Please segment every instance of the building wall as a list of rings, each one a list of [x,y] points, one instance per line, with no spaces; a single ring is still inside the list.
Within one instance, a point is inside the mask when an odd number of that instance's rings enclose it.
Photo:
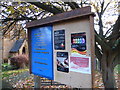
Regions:
[[[22,54],[23,54],[23,48],[25,47],[25,53],[24,54],[28,54],[28,45],[26,40],[25,40],[17,53],[9,53],[10,56],[16,56]]]
[[[19,54],[23,54],[23,49],[25,46],[25,51],[26,53],[25,54],[29,53],[28,52],[28,47],[26,39],[19,50]]]
[[[9,56],[9,52],[13,46],[15,42],[15,40],[11,40],[6,38],[6,39],[3,40],[3,59],[8,59]]]

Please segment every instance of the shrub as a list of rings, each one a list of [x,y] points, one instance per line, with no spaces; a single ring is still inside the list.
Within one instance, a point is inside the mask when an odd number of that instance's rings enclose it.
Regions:
[[[18,68],[24,68],[29,65],[27,64],[29,63],[27,55],[21,54],[23,55],[18,55],[11,58],[10,59],[11,64],[12,66],[16,66]]]

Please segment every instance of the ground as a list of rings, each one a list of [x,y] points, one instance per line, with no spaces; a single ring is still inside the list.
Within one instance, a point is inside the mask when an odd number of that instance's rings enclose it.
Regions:
[[[3,75],[2,79],[3,87],[4,88],[8,87],[9,88],[34,88],[34,83],[33,79],[34,81],[33,77],[34,79],[33,75],[29,74],[29,70],[27,69],[21,69],[19,70],[7,71],[2,73]],[[67,86],[63,84],[58,83],[47,79],[46,78],[42,78],[42,84],[41,88],[72,88],[68,86]],[[104,88],[104,86],[102,80],[101,74],[98,72],[96,72],[95,77],[95,88]],[[117,81],[117,87],[120,81],[118,79],[118,73],[115,73],[116,83]]]
[[[3,88],[34,88],[34,81],[33,80],[34,76],[29,74],[29,73],[28,69],[24,69],[19,71],[17,70],[10,71],[8,72],[4,72],[3,75],[2,84]],[[45,79],[47,78],[42,78],[42,84],[41,88],[71,88],[67,86],[66,85],[55,82],[51,80]]]

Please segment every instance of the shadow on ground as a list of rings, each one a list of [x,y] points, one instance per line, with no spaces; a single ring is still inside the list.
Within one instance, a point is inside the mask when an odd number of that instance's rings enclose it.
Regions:
[[[5,81],[6,80],[2,80],[2,90],[12,90],[13,88],[11,84],[10,83]]]

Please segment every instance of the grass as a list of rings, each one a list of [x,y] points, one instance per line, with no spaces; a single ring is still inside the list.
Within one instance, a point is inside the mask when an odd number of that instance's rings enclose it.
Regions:
[[[8,65],[8,63],[4,63],[1,65],[6,66]]]
[[[15,70],[3,71],[2,74],[2,79],[9,77],[13,75],[16,75],[25,71],[28,71],[28,69],[17,69],[19,70]]]
[[[14,76],[25,71],[28,71],[28,69],[18,69],[14,66],[11,65],[7,63],[3,63],[2,66],[2,79],[9,77],[14,75]]]

